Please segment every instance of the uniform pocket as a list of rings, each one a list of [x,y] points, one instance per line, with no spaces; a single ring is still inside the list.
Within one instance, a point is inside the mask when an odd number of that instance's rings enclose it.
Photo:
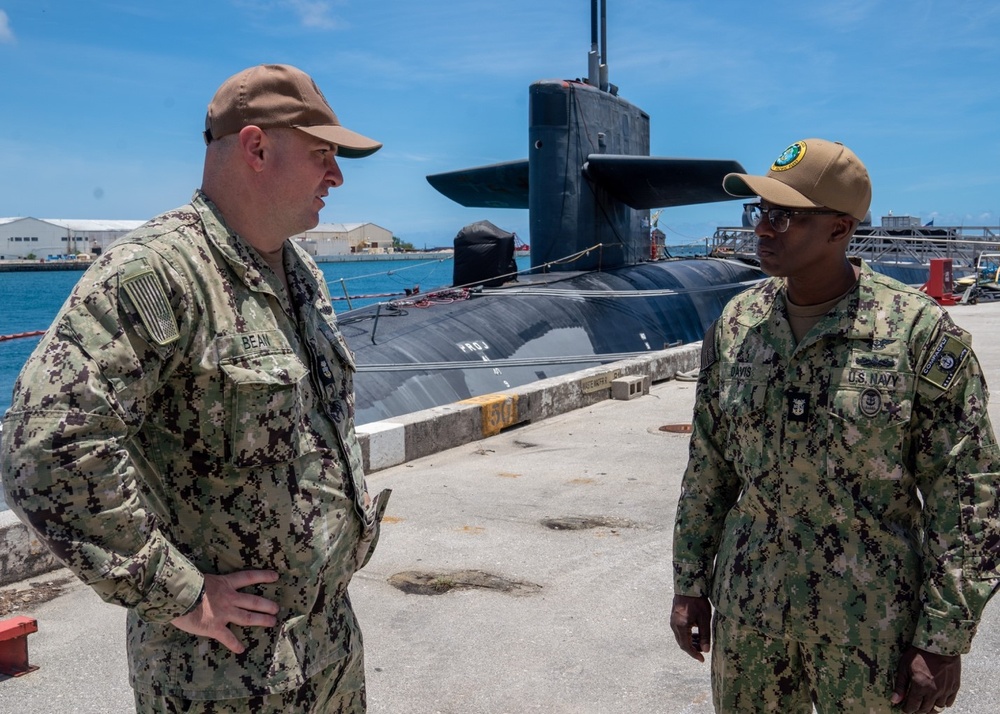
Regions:
[[[225,400],[230,409],[226,458],[234,467],[243,468],[291,461],[302,453],[302,432],[300,425],[302,417],[303,381],[308,379],[308,370],[293,354],[273,353],[235,360],[221,365],[225,378]]]
[[[854,384],[841,382],[832,387],[828,397],[829,413],[826,456],[826,469],[831,489],[835,485],[850,494],[855,509],[880,519],[903,513],[912,506],[912,481],[903,462],[909,450],[912,403],[907,385],[913,381],[904,375],[898,375],[894,388],[881,388],[872,384]]]
[[[764,423],[767,386],[766,380],[724,380],[720,385],[719,403],[722,413],[726,415],[727,432],[724,436],[728,460],[737,464],[763,464],[773,446],[773,442],[761,427]]]
[[[879,454],[884,454],[895,461],[901,454],[907,434],[912,410],[912,400],[903,392],[880,389],[874,386],[860,387],[840,385],[834,389],[829,398],[831,448],[842,454],[865,454],[868,464],[877,463]]]

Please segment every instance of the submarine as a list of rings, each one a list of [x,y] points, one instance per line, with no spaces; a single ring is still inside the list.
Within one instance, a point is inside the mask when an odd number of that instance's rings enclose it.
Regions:
[[[724,174],[745,171],[736,160],[650,157],[650,115],[619,96],[618,88],[608,81],[606,3],[591,0],[591,38],[586,78],[537,81],[529,86],[528,158],[427,176],[428,182],[444,196],[466,207],[526,209],[529,213],[531,271],[519,276],[513,259],[514,236],[485,221],[463,227],[456,236],[453,285],[339,313],[340,329],[355,357],[355,420],[362,425],[697,341],[732,296],[765,277],[756,265],[732,259],[707,257],[673,258],[659,254],[651,230],[650,211],[685,205],[735,200],[721,189]]]

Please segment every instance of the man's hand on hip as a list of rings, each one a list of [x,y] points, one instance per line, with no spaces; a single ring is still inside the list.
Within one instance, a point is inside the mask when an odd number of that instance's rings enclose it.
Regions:
[[[171,621],[174,626],[188,633],[216,640],[236,654],[240,654],[246,649],[229,627],[230,623],[241,626],[272,627],[276,624],[276,616],[279,606],[271,600],[238,591],[252,585],[275,582],[278,578],[277,572],[261,570],[247,570],[224,575],[205,575],[204,591],[200,602],[192,611]]]

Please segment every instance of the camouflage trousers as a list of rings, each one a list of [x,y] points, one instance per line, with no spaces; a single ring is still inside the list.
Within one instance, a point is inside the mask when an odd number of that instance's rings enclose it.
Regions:
[[[833,646],[772,638],[754,629],[737,627],[735,622],[715,614],[711,658],[713,701],[718,714],[812,714],[814,705],[817,714],[898,714],[900,710],[890,704],[896,670],[905,645],[901,641],[884,641],[861,647]]]
[[[367,710],[364,676],[364,656],[360,647],[356,652],[334,663],[309,679],[299,688],[284,692],[241,699],[209,700],[191,700],[134,691],[137,714],[364,714]]]

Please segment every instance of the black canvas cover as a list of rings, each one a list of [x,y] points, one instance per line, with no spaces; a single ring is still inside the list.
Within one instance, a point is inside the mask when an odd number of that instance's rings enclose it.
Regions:
[[[454,240],[454,255],[453,286],[482,285],[486,287],[497,287],[510,280],[514,280],[517,267],[514,257],[515,235],[499,228],[488,221],[480,221],[466,226],[459,231]]]

